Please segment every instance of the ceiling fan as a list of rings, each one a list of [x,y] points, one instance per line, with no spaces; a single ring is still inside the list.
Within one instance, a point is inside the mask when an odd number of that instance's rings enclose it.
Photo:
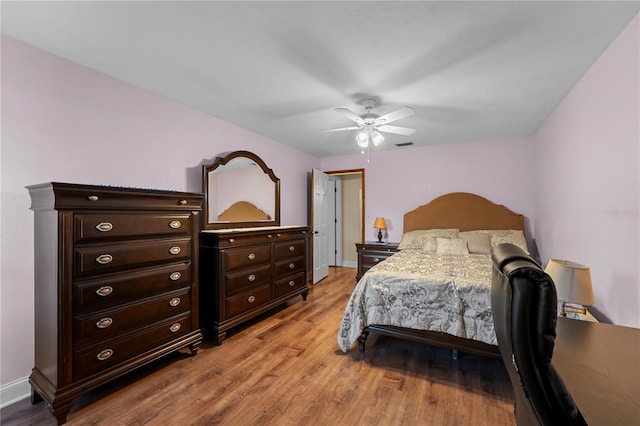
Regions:
[[[384,141],[384,137],[380,132],[409,136],[414,134],[416,129],[406,127],[394,126],[387,124],[392,122],[415,114],[413,108],[405,106],[381,116],[371,112],[376,103],[375,99],[365,99],[362,103],[367,111],[364,115],[359,116],[346,108],[336,108],[335,110],[355,122],[356,126],[347,127],[325,130],[322,132],[330,132],[350,130],[360,130],[356,135],[357,144],[362,148],[367,148],[371,141],[376,147]]]

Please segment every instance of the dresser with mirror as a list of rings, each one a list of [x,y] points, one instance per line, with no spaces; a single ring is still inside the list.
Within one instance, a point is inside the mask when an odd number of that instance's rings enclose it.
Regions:
[[[200,324],[204,331],[213,335],[218,345],[225,339],[228,330],[286,302],[293,297],[300,296],[305,301],[309,291],[306,275],[309,230],[308,226],[280,226],[280,181],[260,157],[248,151],[236,151],[216,158],[212,163],[203,166],[203,186],[205,194],[203,230],[200,235]]]

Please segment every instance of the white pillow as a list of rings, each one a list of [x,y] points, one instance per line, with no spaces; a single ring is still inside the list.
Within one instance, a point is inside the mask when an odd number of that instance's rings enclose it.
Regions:
[[[467,231],[463,232],[459,232],[458,238],[468,241],[467,242],[469,253],[476,254],[487,254],[491,253],[492,246],[491,245],[491,238],[489,232],[479,231]]]
[[[467,241],[463,239],[453,239],[436,237],[436,242],[437,246],[436,253],[439,254],[469,254],[468,246],[467,245]]]
[[[510,243],[522,248],[528,255],[529,253],[523,230],[485,230],[481,232],[489,233],[491,240],[491,244],[492,248],[499,244],[506,243]]]
[[[404,233],[398,247],[399,250],[408,249],[417,249],[429,252],[436,252],[436,244],[435,237],[456,238],[459,231],[458,229],[430,229],[428,230],[415,230]]]

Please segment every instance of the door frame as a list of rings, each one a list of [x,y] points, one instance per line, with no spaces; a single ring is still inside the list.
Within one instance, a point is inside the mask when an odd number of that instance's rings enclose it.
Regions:
[[[359,169],[350,169],[330,171],[323,172],[328,175],[346,175],[359,174],[361,177],[361,203],[362,207],[361,214],[361,235],[360,242],[364,242],[365,228],[365,210],[366,212],[365,203],[365,168]]]
[[[360,202],[362,207],[360,220],[361,224],[361,231],[360,242],[364,242],[365,228],[366,204],[365,203],[365,168],[359,169],[350,169],[327,171],[321,172],[327,175],[340,175],[359,174],[361,178],[361,197]],[[314,262],[315,256],[315,245],[312,240],[310,243],[311,252],[310,261],[311,259],[310,272],[311,277],[310,280],[313,285],[315,266]],[[314,196],[313,192],[315,189],[312,184],[310,189],[311,193],[309,198],[310,202],[310,211],[309,209],[311,223],[313,223],[314,213],[314,204],[313,200]],[[312,183],[313,179],[311,178],[310,182]]]

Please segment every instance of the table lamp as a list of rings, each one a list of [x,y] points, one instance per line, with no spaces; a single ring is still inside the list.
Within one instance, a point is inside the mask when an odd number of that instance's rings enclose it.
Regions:
[[[569,261],[557,259],[550,259],[545,270],[545,271],[552,279],[555,284],[558,299],[562,304],[562,316],[566,316],[567,312],[586,314],[586,309],[584,305],[594,305],[594,298],[589,267],[584,265]],[[567,303],[582,305],[584,308],[566,307]]]
[[[386,228],[386,224],[384,218],[380,217],[377,217],[374,222],[374,223],[373,227],[378,229],[378,243],[382,243],[382,236],[383,238],[382,230]]]

